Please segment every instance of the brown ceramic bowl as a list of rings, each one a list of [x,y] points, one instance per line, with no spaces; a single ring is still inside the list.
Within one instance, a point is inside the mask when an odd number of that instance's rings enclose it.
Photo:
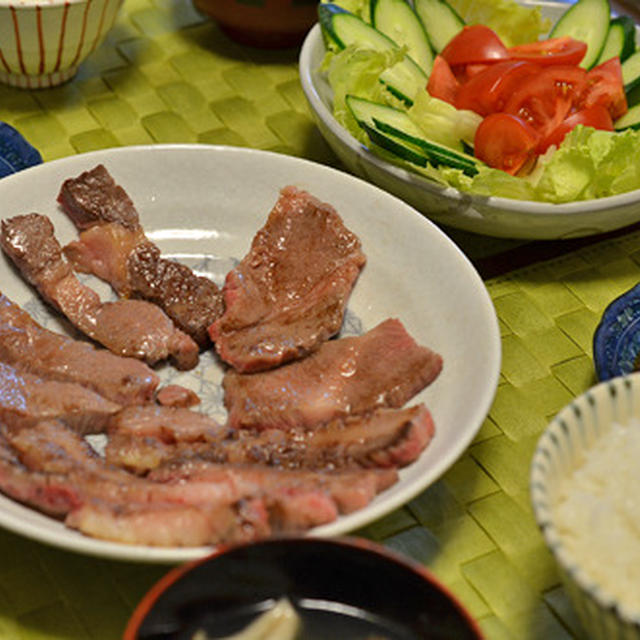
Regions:
[[[194,0],[194,5],[198,10],[214,19],[228,36],[242,44],[265,48],[285,48],[299,45],[312,25],[317,21],[317,0]]]

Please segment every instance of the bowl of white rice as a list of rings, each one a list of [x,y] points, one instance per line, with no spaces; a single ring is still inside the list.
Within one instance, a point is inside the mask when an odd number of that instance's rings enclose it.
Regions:
[[[541,436],[533,457],[531,471],[531,496],[534,514],[546,542],[556,560],[565,590],[588,637],[598,640],[618,639],[640,640],[640,373],[633,373],[600,383],[578,397],[558,413]]]

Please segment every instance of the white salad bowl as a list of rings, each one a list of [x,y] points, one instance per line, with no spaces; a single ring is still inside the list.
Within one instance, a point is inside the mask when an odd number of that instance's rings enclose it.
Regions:
[[[348,170],[399,197],[439,224],[496,237],[536,239],[564,239],[593,235],[618,229],[640,220],[640,189],[604,198],[559,204],[511,199],[502,197],[487,197],[463,192],[443,185],[391,163],[376,155],[352,136],[332,115],[332,90],[320,67],[326,51],[320,27],[317,23],[308,34],[300,53],[299,68],[302,87],[316,122],[324,138]],[[531,7],[539,6],[543,16],[555,21],[568,7],[567,2],[523,0],[520,4]]]
[[[637,488],[631,478],[637,475],[637,459],[634,454],[640,446],[640,372],[599,383],[575,399],[558,413],[541,437],[533,457],[530,480],[533,511],[546,543],[553,555],[567,594],[584,629],[591,640],[640,640],[640,608],[636,576],[640,554],[640,539],[637,534],[638,512]]]

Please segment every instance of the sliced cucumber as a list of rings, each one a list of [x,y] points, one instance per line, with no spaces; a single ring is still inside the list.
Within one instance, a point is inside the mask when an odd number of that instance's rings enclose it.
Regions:
[[[622,63],[622,73],[625,92],[628,94],[640,85],[640,51],[636,51]]]
[[[425,30],[421,22],[411,6],[404,0],[371,0],[371,8],[372,24],[375,28],[389,37],[398,45],[406,47],[408,55],[428,74],[433,66],[433,52]]]
[[[414,8],[423,25],[430,42],[433,48],[437,53],[441,52],[449,41],[465,26],[465,22],[451,6],[444,0],[414,0]]]
[[[609,0],[578,0],[557,20],[548,37],[570,36],[587,44],[587,51],[579,66],[589,69],[596,63],[599,58],[607,37],[610,23],[610,7]]]
[[[627,129],[640,129],[640,104],[636,104],[635,106],[629,108],[626,113],[614,122],[614,127],[616,131]]]
[[[622,15],[611,19],[609,29],[605,43],[596,64],[600,64],[617,56],[622,62],[628,58],[636,49],[636,33],[635,24],[633,20],[627,16]]]
[[[335,43],[341,49],[351,45],[367,47],[380,51],[398,48],[397,44],[387,36],[376,29],[355,15],[334,4],[319,4],[318,9],[319,22],[325,36]],[[428,76],[409,56],[404,59],[382,73],[380,79],[394,95],[410,106],[413,102],[413,97],[427,86]]]
[[[422,131],[418,128],[404,111],[353,96],[347,96],[346,103],[357,121],[374,143],[410,162],[424,167],[428,163],[436,167],[442,165],[458,169],[469,175],[475,175],[478,171],[478,161],[473,157],[448,148],[427,139]]]

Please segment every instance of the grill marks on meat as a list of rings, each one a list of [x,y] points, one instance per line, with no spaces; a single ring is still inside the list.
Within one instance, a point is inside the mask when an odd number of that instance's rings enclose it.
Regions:
[[[106,459],[113,464],[143,474],[176,458],[205,460],[221,464],[256,464],[287,469],[304,469],[327,470],[376,467],[403,467],[416,460],[432,438],[434,429],[432,417],[424,404],[404,409],[379,409],[361,416],[351,416],[345,420],[335,420],[311,430],[299,429],[289,432],[273,429],[260,432],[230,429],[201,414],[183,409],[168,410],[163,407],[133,407],[124,409],[112,418],[109,425],[109,439],[105,450]]]
[[[59,419],[81,434],[98,433],[103,431],[111,417],[121,409],[120,405],[113,403],[88,388],[75,383],[43,379],[30,373],[20,372],[10,365],[0,363],[0,419],[8,424],[26,426],[48,419]]]
[[[96,292],[80,282],[68,263],[64,259],[51,222],[46,216],[34,213],[3,220],[0,240],[4,250],[25,277],[39,292],[46,301],[66,316],[78,329],[116,354],[127,357],[135,357],[153,364],[170,357],[179,369],[190,369],[198,363],[198,347],[190,337],[177,329],[161,309],[151,303],[135,300],[120,300],[113,302],[102,302]]]
[[[381,407],[399,408],[436,378],[442,369],[442,357],[428,348],[417,344],[398,319],[389,319],[381,323],[362,336],[344,338],[326,342],[314,353],[302,360],[290,363],[275,370],[247,375],[231,371],[226,374],[223,383],[225,394],[224,402],[229,414],[229,424],[232,428],[251,429],[280,429],[311,428],[338,418],[344,418]]]
[[[358,238],[346,228],[336,211],[329,205],[294,187],[285,187],[282,192],[265,225],[255,236],[249,252],[235,269],[228,273],[223,290],[226,311],[210,328],[209,332],[222,359],[241,372],[262,371],[304,356],[318,348],[320,344],[337,333],[342,323],[346,302],[365,260]]]
[[[125,297],[135,296],[159,305],[179,328],[190,336],[203,348],[210,345],[207,329],[223,312],[222,294],[215,283],[208,278],[196,274],[185,265],[161,257],[159,248],[146,237],[139,221],[139,216],[129,196],[114,180],[102,164],[64,182],[57,200],[81,233],[79,239],[67,245],[64,250],[67,257],[79,271],[91,273],[110,283],[119,294]]]
[[[25,371],[48,379],[83,385],[115,403],[122,405],[144,404],[152,401],[159,382],[157,375],[145,364],[135,359],[119,357],[105,349],[99,349],[88,343],[72,339],[45,329],[28,314],[0,292],[0,361],[11,365],[20,371]]]
[[[147,242],[136,247],[129,257],[128,263],[129,281],[135,295],[158,305],[166,312],[183,331],[189,335],[203,348],[210,345],[208,328],[223,312],[223,300],[222,295],[216,284],[208,278],[196,275],[186,266],[177,262],[162,258],[157,247]]]

